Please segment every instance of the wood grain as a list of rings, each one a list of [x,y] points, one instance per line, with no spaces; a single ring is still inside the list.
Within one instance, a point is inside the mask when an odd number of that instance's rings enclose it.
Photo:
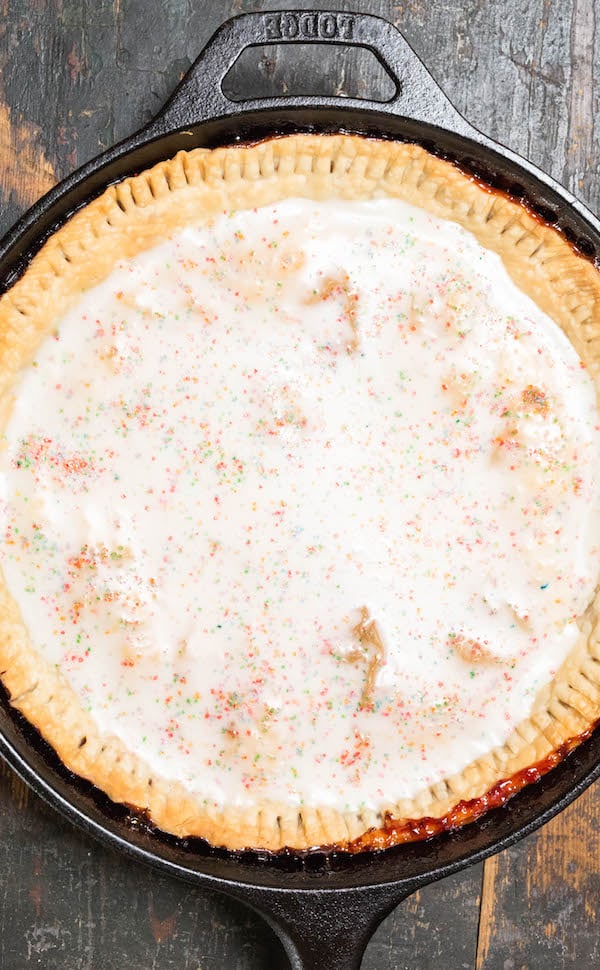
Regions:
[[[476,970],[545,970],[557,967],[594,967],[600,965],[600,938],[597,931],[597,918],[600,905],[600,824],[598,808],[598,793],[596,789],[587,792],[572,806],[523,843],[488,861],[485,866]]]
[[[219,23],[233,13],[286,6],[282,1],[192,0],[0,0],[0,233],[56,180],[146,122],[158,109]],[[74,970],[251,970],[285,968],[287,960],[270,930],[255,916],[230,900],[171,881],[107,851],[49,811],[6,767],[0,765],[0,969],[19,970],[26,966]],[[395,21],[459,108],[475,125],[540,164],[600,212],[600,96],[597,66],[600,61],[599,0],[530,0],[520,5],[511,0],[361,0],[296,0],[296,8],[361,9]],[[596,928],[600,850],[600,789],[597,785],[555,822],[492,861],[422,891],[399,907],[380,927],[366,953],[363,970],[421,970],[441,966],[454,970],[552,970],[600,964]],[[232,73],[229,90],[235,95],[290,91],[385,96],[385,77],[366,54],[331,49],[327,55],[304,48],[287,56],[278,49],[253,51]]]
[[[40,128],[30,123],[20,123],[15,120],[13,109],[0,101],[0,156],[3,160],[2,174],[3,197],[14,198],[18,207],[28,207],[57,182],[53,167],[46,157],[43,148],[39,146]]]

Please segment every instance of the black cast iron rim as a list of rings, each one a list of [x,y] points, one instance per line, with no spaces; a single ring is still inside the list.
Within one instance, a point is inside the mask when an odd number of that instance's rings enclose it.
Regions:
[[[110,184],[187,148],[239,143],[295,132],[352,132],[376,137],[418,142],[430,151],[454,161],[487,184],[522,199],[547,222],[556,225],[585,256],[597,260],[600,249],[600,221],[572,194],[528,162],[479,133],[459,115],[399,33],[388,23],[370,15],[315,11],[288,11],[242,15],[220,27],[161,113],[148,126],[68,177],[33,207],[0,242],[0,293],[14,283],[44,240],[74,212]],[[36,793],[81,829],[128,856],[176,877],[227,892],[258,906],[266,896],[293,894],[307,890],[320,892],[388,888],[397,900],[415,889],[494,854],[534,831],[578,797],[600,774],[600,729],[548,774],[513,797],[508,807],[495,810],[459,830],[424,842],[412,843],[382,853],[281,856],[278,860],[263,853],[231,853],[214,850],[196,840],[177,840],[159,833],[65,769],[48,746],[9,704],[4,690],[0,697],[0,754]],[[388,104],[336,98],[273,98],[233,104],[221,93],[222,79],[244,48],[263,43],[351,43],[371,49],[393,77],[397,93]],[[293,24],[306,16],[321,24],[339,24],[333,36],[273,36],[286,17]],[[352,38],[340,36],[340,16],[352,22]]]

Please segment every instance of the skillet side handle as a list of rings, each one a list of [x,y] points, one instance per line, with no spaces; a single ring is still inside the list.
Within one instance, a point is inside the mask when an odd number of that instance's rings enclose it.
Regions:
[[[396,115],[449,128],[460,134],[469,134],[472,129],[453,106],[399,31],[388,21],[370,14],[354,12],[293,10],[242,14],[225,22],[213,35],[165,106],[147,128],[150,135],[189,127],[213,119],[260,110],[271,110],[282,107],[323,108],[358,108]],[[395,94],[386,102],[340,96],[322,97],[289,95],[232,102],[223,92],[221,83],[244,50],[250,47],[275,44],[316,44],[366,48],[374,54],[395,84]],[[327,56],[323,68],[327,71]]]
[[[414,891],[415,887],[403,883],[401,887],[397,885],[352,889],[284,892],[262,891],[253,899],[246,899],[272,927],[282,943],[290,960],[291,970],[359,970],[365,949],[379,924],[394,908]]]

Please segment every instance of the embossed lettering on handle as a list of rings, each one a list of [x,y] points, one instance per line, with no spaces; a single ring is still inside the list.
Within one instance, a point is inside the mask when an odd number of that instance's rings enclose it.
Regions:
[[[472,135],[473,131],[450,103],[402,36],[390,22],[371,14],[333,10],[286,9],[242,14],[221,25],[196,60],[169,101],[147,129],[155,132],[188,128],[205,120],[269,110],[330,110],[333,106],[342,112],[357,109],[399,116],[419,122],[452,128],[455,132]],[[294,44],[328,44],[367,49],[375,56],[394,84],[395,92],[385,100],[360,97],[350,98],[341,95],[323,96],[301,96],[288,91],[283,96],[261,97],[232,101],[223,90],[223,80],[236,61],[246,49],[263,45],[290,45]]]
[[[303,40],[310,41],[347,41],[353,39],[355,20],[353,15],[344,13],[322,12],[296,12],[290,11],[264,15],[265,41]]]

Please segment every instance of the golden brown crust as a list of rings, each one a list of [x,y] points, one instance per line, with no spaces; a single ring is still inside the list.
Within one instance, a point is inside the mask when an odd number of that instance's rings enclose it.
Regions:
[[[185,152],[111,188],[78,213],[43,246],[24,276],[0,301],[0,387],[6,411],[12,381],[79,292],[107,277],[119,258],[131,257],[188,223],[221,211],[263,205],[291,196],[351,199],[392,195],[469,229],[483,246],[499,253],[513,281],[559,324],[576,348],[600,389],[600,275],[591,263],[577,255],[556,231],[540,223],[521,205],[476,183],[450,164],[415,146],[347,136],[301,135],[267,141],[254,146]],[[249,811],[206,805],[177,785],[152,776],[145,764],[116,738],[103,736],[62,675],[35,651],[15,604],[4,586],[0,586],[0,675],[15,705],[43,734],[69,768],[97,785],[116,801],[129,803],[146,811],[158,827],[179,836],[195,835],[226,848],[298,849],[351,842],[371,828],[381,828],[387,815],[396,820],[444,816],[460,802],[480,797],[495,784],[540,761],[565,742],[585,732],[600,715],[600,631],[595,600],[581,621],[581,640],[554,679],[537,697],[531,716],[514,730],[506,744],[412,799],[355,814],[314,806],[298,809],[266,802]]]

